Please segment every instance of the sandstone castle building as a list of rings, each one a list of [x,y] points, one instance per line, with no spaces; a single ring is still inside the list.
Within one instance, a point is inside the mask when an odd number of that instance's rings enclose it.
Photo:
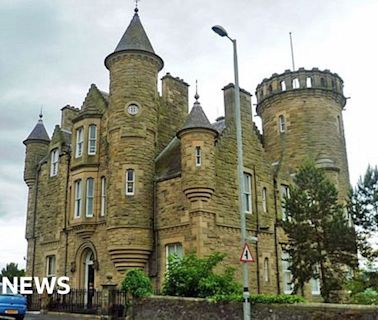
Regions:
[[[216,251],[227,253],[226,263],[240,269],[240,218],[238,206],[236,135],[234,116],[234,85],[224,86],[224,115],[211,124],[201,106],[198,94],[190,113],[188,103],[188,84],[168,73],[162,77],[162,93],[158,93],[158,75],[163,66],[163,60],[154,50],[142,25],[137,10],[114,52],[105,57],[105,64],[110,76],[109,92],[103,92],[92,83],[80,109],[68,105],[62,108],[61,124],[56,126],[50,140],[41,118],[25,141],[26,150],[24,178],[29,190],[26,227],[27,251],[27,273],[35,277],[68,275],[74,288],[100,287],[106,280],[106,273],[112,273],[114,282],[120,283],[129,268],[143,268],[153,281],[157,290],[161,287],[169,253],[181,255],[194,250],[201,257]],[[247,217],[248,236],[257,236],[258,242],[250,245],[256,262],[249,265],[251,292],[272,293],[290,292],[288,268],[281,245],[286,238],[276,223],[286,215],[281,202],[299,165],[306,159],[311,158],[324,169],[337,185],[341,199],[347,196],[349,178],[342,115],[346,100],[343,94],[343,81],[337,74],[324,70],[300,68],[296,71],[286,71],[263,80],[256,88],[257,113],[262,119],[262,135],[252,120],[251,93],[240,89],[244,158],[243,202]],[[315,279],[307,288],[308,295],[321,293]]]

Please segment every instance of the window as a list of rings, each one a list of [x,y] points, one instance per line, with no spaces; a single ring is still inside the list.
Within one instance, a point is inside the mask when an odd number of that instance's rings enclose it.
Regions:
[[[58,148],[51,150],[51,161],[50,176],[56,176],[58,172],[59,156],[59,150]]]
[[[247,173],[244,173],[243,176],[243,209],[245,213],[252,213],[251,191],[251,175]]]
[[[175,255],[179,257],[182,257],[183,255],[183,248],[181,243],[174,243],[166,245],[166,266],[168,269],[169,256],[174,254]]]
[[[126,195],[134,195],[135,191],[135,171],[132,169],[128,169],[126,173]]]
[[[290,257],[288,253],[286,252],[282,252],[282,263],[283,283],[283,289],[285,294],[291,294],[293,289],[293,284],[291,284],[292,279],[292,275],[290,269],[289,270],[290,264]]]
[[[264,280],[265,282],[269,282],[269,259],[266,257],[264,260]]]
[[[93,209],[94,191],[94,180],[93,178],[89,178],[87,179],[86,190],[86,216],[89,217],[93,217]]]
[[[105,216],[106,210],[106,179],[107,178],[103,177],[101,179],[101,210],[100,212],[101,216]]]
[[[88,154],[91,155],[95,155],[96,153],[96,146],[97,132],[97,128],[95,124],[89,126],[88,137]]]
[[[326,87],[327,85],[326,80],[323,78],[320,79],[321,85],[321,87]]]
[[[299,80],[300,79],[297,78],[293,79],[292,83],[293,89],[298,89],[300,87]]]
[[[280,133],[284,133],[286,130],[286,121],[284,115],[279,115],[279,131]]]
[[[75,180],[75,199],[74,214],[74,218],[79,218],[81,215],[81,180],[77,180],[76,182]]]
[[[312,78],[311,77],[307,77],[306,80],[306,86],[307,88],[311,88],[312,86]]]
[[[76,130],[76,147],[75,158],[80,157],[82,156],[83,148],[83,128],[80,128]]]
[[[281,83],[281,91],[286,91],[286,85],[285,81],[281,81],[280,85]]]
[[[319,271],[319,267],[317,264],[314,268],[314,271],[317,276],[316,278],[312,278],[310,282],[311,284],[311,291],[313,295],[320,295],[320,286]]]
[[[46,275],[47,277],[51,277],[55,276],[56,270],[56,259],[55,255],[51,255],[46,257]]]
[[[195,149],[195,162],[196,166],[201,166],[201,147],[197,146]]]
[[[290,197],[290,193],[289,188],[287,185],[281,185],[281,204],[282,220],[286,221],[285,220],[287,219],[285,205],[285,198],[289,198]]]
[[[267,189],[264,187],[263,186],[262,193],[262,202],[263,212],[266,213],[267,211]]]

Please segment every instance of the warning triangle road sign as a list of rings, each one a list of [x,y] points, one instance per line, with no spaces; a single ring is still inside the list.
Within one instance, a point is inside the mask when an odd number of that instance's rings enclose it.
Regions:
[[[251,253],[251,251],[247,243],[245,243],[242,253],[240,257],[240,261],[243,262],[255,262],[255,261]]]

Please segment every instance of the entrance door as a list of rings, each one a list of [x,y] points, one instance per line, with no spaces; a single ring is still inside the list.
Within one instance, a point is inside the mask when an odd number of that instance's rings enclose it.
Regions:
[[[89,309],[92,305],[92,303],[94,292],[94,287],[95,273],[93,264],[94,260],[94,257],[93,252],[89,251],[86,256],[85,261],[85,281],[84,285],[85,293],[85,303]]]

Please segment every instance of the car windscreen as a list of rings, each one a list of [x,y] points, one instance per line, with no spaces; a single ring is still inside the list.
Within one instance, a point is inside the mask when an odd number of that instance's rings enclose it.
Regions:
[[[0,283],[0,294],[10,294],[14,294],[9,287],[6,286],[5,288],[5,292],[3,293],[3,285],[4,284]]]

